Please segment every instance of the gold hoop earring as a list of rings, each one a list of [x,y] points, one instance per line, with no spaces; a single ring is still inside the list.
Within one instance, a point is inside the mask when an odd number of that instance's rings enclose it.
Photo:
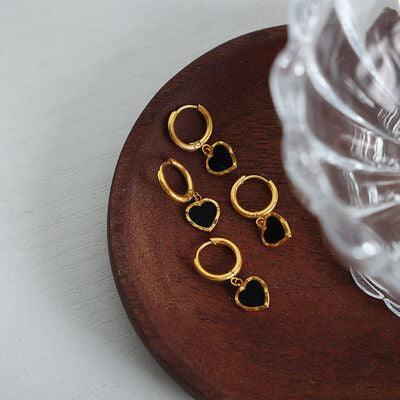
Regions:
[[[235,210],[241,215],[247,218],[256,219],[256,223],[261,231],[261,237],[263,244],[269,247],[276,247],[282,244],[292,236],[291,230],[288,223],[282,216],[275,212],[273,212],[278,200],[278,192],[274,183],[270,180],[258,175],[252,175],[246,176],[244,175],[237,180],[232,187],[230,195],[231,202]],[[242,184],[251,179],[260,180],[266,183],[271,191],[271,201],[265,208],[259,211],[249,211],[243,208],[239,203],[237,199],[237,191]]]
[[[194,227],[203,231],[210,232],[213,230],[217,223],[220,215],[220,208],[218,203],[214,200],[210,198],[202,198],[199,193],[195,191],[193,181],[187,169],[177,160],[170,158],[170,159],[161,164],[157,174],[159,182],[164,191],[175,201],[182,203],[186,203],[194,199],[195,201],[188,205],[185,210],[185,215],[188,222]],[[187,188],[186,193],[182,195],[175,192],[168,184],[164,175],[164,168],[167,166],[171,166],[177,169],[183,176],[186,182]]]
[[[194,261],[194,265],[197,271],[205,278],[216,282],[230,281],[232,285],[238,288],[235,294],[235,303],[241,308],[247,311],[255,311],[264,310],[269,307],[270,301],[269,289],[266,283],[260,278],[256,276],[251,276],[244,280],[237,277],[241,269],[243,261],[239,248],[234,243],[227,239],[221,238],[212,238],[207,242],[203,243],[197,250]],[[223,274],[214,274],[207,271],[202,265],[200,261],[200,252],[209,245],[222,245],[227,247],[232,250],[236,258],[234,266],[227,272]]]
[[[211,136],[213,129],[213,124],[211,116],[207,109],[201,105],[195,105],[189,104],[181,107],[171,113],[168,122],[168,130],[171,137],[175,144],[184,150],[191,152],[201,149],[206,158],[206,168],[209,173],[216,175],[224,175],[232,171],[237,168],[237,162],[236,157],[231,147],[226,143],[222,141],[218,141],[211,145],[207,144],[207,142]],[[180,113],[188,109],[194,109],[200,112],[206,123],[206,130],[201,138],[195,142],[187,143],[183,142],[178,136],[175,129],[175,121]]]

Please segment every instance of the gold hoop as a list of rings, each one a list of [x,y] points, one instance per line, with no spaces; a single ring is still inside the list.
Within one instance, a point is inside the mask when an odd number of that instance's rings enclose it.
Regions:
[[[185,203],[189,201],[193,198],[195,193],[194,189],[194,185],[191,177],[187,169],[178,161],[171,158],[166,161],[162,163],[158,171],[157,176],[161,186],[166,193],[173,199],[178,202]],[[165,178],[163,170],[167,166],[171,166],[177,169],[183,176],[186,182],[187,186],[187,190],[185,194],[181,195],[175,192],[168,184]]]
[[[185,105],[174,111],[170,115],[168,121],[168,130],[171,137],[175,144],[176,144],[181,148],[187,151],[193,152],[199,149],[207,142],[210,137],[212,133],[213,128],[213,124],[211,116],[208,111],[205,107],[199,104],[200,105]],[[175,130],[175,123],[176,119],[180,113],[187,109],[195,109],[199,111],[202,115],[206,123],[206,130],[203,136],[198,140],[194,142],[188,143],[183,142],[178,136]]]
[[[243,175],[234,184],[231,189],[230,197],[232,205],[237,212],[241,215],[247,218],[256,219],[264,216],[271,212],[275,207],[277,203],[278,199],[278,192],[276,187],[272,180],[268,180],[262,176],[256,175],[251,175],[247,176]],[[271,200],[267,207],[259,211],[249,211],[244,209],[239,203],[237,199],[237,192],[240,186],[244,183],[250,179],[254,179],[263,181],[267,184],[271,192]]]
[[[238,247],[234,243],[229,240],[222,238],[212,238],[207,242],[203,243],[198,249],[194,260],[194,264],[197,271],[204,277],[213,281],[220,282],[232,279],[240,272],[242,264],[242,259],[240,251]],[[210,273],[203,268],[200,262],[199,256],[202,250],[209,245],[221,245],[225,246],[229,248],[234,252],[236,259],[235,265],[226,273],[222,274],[214,274]]]

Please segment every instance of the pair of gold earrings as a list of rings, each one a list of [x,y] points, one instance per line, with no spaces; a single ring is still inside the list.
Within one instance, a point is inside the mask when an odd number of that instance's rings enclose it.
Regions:
[[[261,231],[261,239],[264,245],[271,247],[277,247],[291,237],[291,230],[286,220],[280,215],[273,211],[278,201],[278,192],[276,186],[272,181],[257,175],[241,176],[234,184],[231,189],[230,196],[231,202],[235,210],[241,215],[250,219],[255,219],[257,225]],[[187,221],[194,227],[203,231],[210,232],[214,229],[218,222],[221,212],[219,204],[216,200],[209,198],[204,198],[195,190],[193,181],[189,172],[181,162],[171,158],[161,164],[158,173],[158,179],[163,189],[173,200],[183,203],[194,201],[186,207],[185,214]],[[271,191],[271,201],[265,208],[259,211],[248,211],[241,206],[237,198],[237,193],[240,186],[251,179],[261,180],[267,184]],[[171,166],[177,169],[182,175],[185,180],[187,188],[185,194],[178,194],[168,185],[164,173],[164,167]]]
[[[209,173],[220,176],[227,174],[237,168],[237,162],[236,157],[230,145],[222,141],[218,141],[211,145],[207,143],[209,140],[213,131],[213,122],[210,114],[204,106],[188,104],[181,107],[171,113],[168,120],[168,130],[171,138],[175,144],[184,150],[191,152],[201,149],[206,158],[206,168]],[[194,188],[193,180],[185,166],[175,159],[170,158],[161,165],[158,172],[158,179],[163,189],[173,200],[183,203],[194,201],[186,207],[185,212],[186,218],[190,224],[196,228],[207,232],[211,232],[218,222],[220,214],[220,207],[217,201],[210,198],[203,198]],[[206,129],[202,137],[194,142],[188,143],[182,141],[176,133],[175,124],[177,117],[184,111],[190,109],[196,109],[203,117],[206,124]],[[183,176],[185,180],[187,188],[186,193],[181,195],[173,191],[167,182],[164,173],[164,167],[171,166],[177,169]]]

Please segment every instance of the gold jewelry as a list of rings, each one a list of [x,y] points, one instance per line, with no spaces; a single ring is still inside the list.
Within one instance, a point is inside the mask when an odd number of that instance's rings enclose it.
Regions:
[[[223,175],[228,173],[237,168],[237,162],[236,157],[231,147],[226,143],[222,141],[218,141],[211,145],[207,144],[207,142],[211,136],[213,129],[213,124],[211,116],[207,109],[201,105],[193,105],[189,104],[181,107],[171,113],[168,122],[168,130],[171,137],[175,144],[186,151],[193,152],[201,149],[206,158],[206,168],[209,173],[216,175]],[[200,112],[206,123],[206,130],[201,138],[195,142],[187,143],[183,142],[178,136],[175,129],[175,121],[179,114],[186,109],[194,109]]]
[[[185,214],[186,218],[191,225],[203,231],[210,232],[213,230],[217,223],[220,215],[220,209],[219,205],[215,200],[208,198],[202,198],[199,193],[195,191],[193,181],[187,169],[177,160],[171,158],[161,164],[157,175],[161,186],[166,193],[174,200],[182,203],[186,203],[194,199],[195,201],[187,206],[185,210]],[[164,175],[164,167],[171,166],[177,169],[183,176],[186,182],[187,188],[186,193],[182,195],[175,192],[168,184]]]
[[[232,187],[230,195],[231,202],[235,210],[241,215],[247,218],[256,219],[256,223],[261,231],[261,239],[264,244],[269,247],[276,247],[288,240],[292,235],[291,230],[288,223],[282,216],[275,212],[273,212],[278,200],[278,192],[276,187],[272,180],[268,180],[262,176],[256,175],[252,175],[246,176],[244,175],[237,180]],[[261,180],[267,184],[271,192],[271,201],[265,208],[259,211],[249,211],[243,208],[239,203],[237,199],[237,191],[241,185],[251,179]]]
[[[251,276],[244,280],[237,277],[242,267],[242,257],[239,249],[234,243],[227,239],[221,238],[212,238],[207,242],[203,243],[198,249],[194,261],[194,265],[196,269],[203,277],[216,282],[230,281],[232,285],[238,288],[235,294],[235,303],[244,310],[253,311],[263,310],[269,307],[270,299],[269,290],[267,284],[260,278],[256,276]],[[203,249],[210,245],[222,245],[227,247],[234,252],[236,259],[234,266],[227,272],[223,274],[214,274],[209,272],[201,265],[200,258],[200,254]]]

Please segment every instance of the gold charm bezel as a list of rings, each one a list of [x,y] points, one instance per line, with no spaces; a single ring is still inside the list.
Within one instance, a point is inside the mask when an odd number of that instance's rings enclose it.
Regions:
[[[281,215],[275,212],[271,212],[261,218],[263,218],[263,224],[260,228],[261,232],[261,238],[264,245],[268,247],[277,247],[281,245],[287,241],[288,239],[292,237],[292,233],[288,223]],[[285,233],[285,237],[279,241],[275,243],[270,243],[266,242],[264,238],[264,234],[267,229],[267,225],[266,223],[267,219],[272,216],[276,217],[280,222],[284,229]]]
[[[209,151],[206,156],[206,168],[209,173],[213,175],[220,176],[224,175],[229,173],[237,168],[237,159],[231,146],[227,143],[223,141],[218,141],[213,144],[209,146]],[[231,157],[232,161],[232,166],[229,168],[223,171],[219,172],[213,171],[209,166],[209,161],[213,156],[213,154],[214,148],[219,145],[221,145],[225,147],[228,151]]]
[[[214,200],[210,198],[203,198],[201,199],[193,202],[187,206],[185,210],[185,214],[186,218],[189,223],[189,224],[198,229],[206,232],[210,232],[214,229],[218,222],[220,215],[220,207],[217,201]],[[189,215],[189,212],[191,208],[197,206],[201,206],[201,205],[206,202],[210,202],[214,204],[216,208],[217,212],[213,223],[210,227],[204,227],[197,224],[193,221],[191,219]]]
[[[235,294],[235,301],[236,305],[243,309],[247,311],[260,311],[269,308],[270,302],[270,298],[269,289],[265,281],[260,278],[256,276],[251,276],[246,279],[243,282],[237,290]],[[250,307],[246,306],[239,301],[239,297],[240,293],[246,289],[247,284],[254,280],[255,280],[259,282],[263,288],[264,290],[265,297],[264,304],[260,306],[252,307]]]

